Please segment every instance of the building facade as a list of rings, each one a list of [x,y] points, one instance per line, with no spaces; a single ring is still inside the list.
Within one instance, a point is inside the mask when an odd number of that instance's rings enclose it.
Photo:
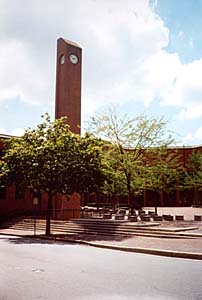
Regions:
[[[71,197],[61,196],[57,196],[53,201],[53,214],[52,218],[59,219],[80,218],[80,206],[106,206],[115,207],[117,204],[121,206],[128,206],[129,202],[128,197],[115,194],[114,195],[98,194],[91,194],[79,195],[75,193]],[[40,195],[36,195],[29,190],[23,192],[14,186],[8,186],[5,188],[0,188],[0,220],[7,216],[14,214],[12,213],[32,214],[36,212],[40,215],[44,215],[47,207],[47,194]],[[153,191],[146,190],[141,196],[136,199],[140,206],[145,207],[150,207],[155,206],[157,198],[158,200],[157,206],[192,206],[190,205],[198,206],[202,206],[202,192],[195,190],[175,190],[172,194],[163,192],[160,196]],[[191,154],[194,152],[198,152],[202,153],[202,146],[196,147],[186,147],[170,148],[167,150],[177,152],[180,156],[182,165],[186,168],[188,162]],[[0,135],[0,153],[2,153],[4,140],[11,137],[7,135]]]

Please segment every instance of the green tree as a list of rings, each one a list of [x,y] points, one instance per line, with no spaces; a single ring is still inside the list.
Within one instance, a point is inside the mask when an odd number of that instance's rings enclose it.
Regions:
[[[5,175],[7,172],[7,166],[4,161],[0,158],[0,189],[4,188],[5,186]]]
[[[50,235],[50,225],[52,210],[52,199],[57,194],[71,194],[75,192],[93,191],[99,188],[103,184],[104,178],[104,170],[102,166],[101,155],[101,141],[89,135],[82,137],[71,132],[68,125],[64,121],[64,117],[51,123],[49,115],[45,115],[42,123],[38,125],[36,129],[28,129],[22,137],[18,138],[11,138],[6,144],[5,154],[3,160],[7,167],[6,178],[8,183],[17,185],[24,189],[28,188],[41,193],[46,192],[48,196],[46,227],[46,235]]]
[[[157,199],[154,199],[155,208],[155,212],[157,215],[157,209],[159,198],[163,192],[170,193],[179,187],[179,180],[180,174],[184,172],[184,168],[180,162],[180,157],[178,153],[174,149],[170,152],[167,148],[159,148],[160,151],[158,153],[150,162],[146,169],[145,179],[146,183],[146,188],[153,191],[157,193]],[[155,150],[158,151],[158,149]]]
[[[200,152],[193,152],[190,157],[188,163],[187,167],[187,171],[185,175],[184,184],[185,188],[193,188],[199,191],[202,191],[202,153]]]
[[[128,194],[132,212],[135,205],[135,195],[140,195],[143,191],[145,189],[152,186],[151,182],[157,190],[161,190],[165,188],[165,184],[163,184],[164,177],[170,174],[165,172],[165,164],[163,159],[162,159],[168,146],[174,143],[174,140],[171,133],[167,129],[167,124],[163,118],[149,118],[145,115],[141,115],[135,118],[130,118],[126,115],[120,116],[120,115],[115,107],[111,107],[104,112],[98,113],[90,120],[89,125],[90,131],[97,137],[99,137],[106,141],[106,145],[105,158],[108,163],[109,168],[111,172],[111,181],[107,183],[108,189],[110,186],[112,190]],[[155,174],[155,167],[157,171],[161,170],[161,180],[148,180],[148,176],[154,178]],[[173,166],[175,166],[175,161],[173,157],[172,162]],[[165,179],[170,182],[172,180]],[[171,161],[169,165],[171,167]]]

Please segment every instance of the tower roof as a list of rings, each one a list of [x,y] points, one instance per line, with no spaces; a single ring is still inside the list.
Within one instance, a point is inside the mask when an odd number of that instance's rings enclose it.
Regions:
[[[79,45],[74,42],[68,40],[63,38],[59,38],[58,40],[62,39],[60,40],[62,40],[66,43],[75,47],[80,48],[81,48]]]

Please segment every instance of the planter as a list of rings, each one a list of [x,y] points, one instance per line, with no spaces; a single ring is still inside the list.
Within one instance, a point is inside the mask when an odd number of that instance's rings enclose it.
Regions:
[[[163,217],[162,219],[162,216],[153,216],[153,220],[156,221],[162,221]]]
[[[132,215],[134,216],[129,216],[129,220],[132,222],[137,222],[138,220],[137,221],[137,216]]]
[[[141,221],[150,221],[150,217],[145,215],[141,216],[140,215]]]
[[[139,210],[138,213],[140,216],[143,215],[145,215],[146,212],[143,210]]]
[[[200,215],[195,215],[194,218],[195,221],[202,221],[202,216]]]
[[[124,215],[120,214],[121,215],[117,214],[115,217],[115,220],[124,220]]]
[[[152,218],[155,214],[155,212],[153,211],[148,211],[148,215],[152,216]]]
[[[103,219],[111,219],[112,215],[110,214],[104,214],[103,217]]]
[[[175,218],[175,220],[179,221],[183,221],[184,219],[184,215],[176,215]]]
[[[173,216],[169,215],[163,215],[163,219],[166,221],[173,221]]]

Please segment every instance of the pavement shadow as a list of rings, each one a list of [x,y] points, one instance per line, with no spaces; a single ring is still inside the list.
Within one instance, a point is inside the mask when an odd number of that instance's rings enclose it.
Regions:
[[[44,236],[46,235],[38,235],[34,236],[30,235],[26,236],[13,236],[9,235],[1,238],[6,240],[10,243],[19,244],[64,244],[62,245],[69,244],[74,244],[77,242],[82,243],[82,242],[105,241],[110,241],[119,242],[132,237],[130,236],[125,235],[113,236],[109,236],[105,235],[105,236],[98,235],[78,234],[66,235],[68,234],[53,234],[49,237]]]
[[[66,239],[72,241],[70,240],[77,241],[88,241],[86,242],[95,241],[122,241],[131,237],[132,236],[126,235],[109,235],[93,234],[89,234],[82,233],[78,234],[73,234],[69,235],[63,234],[55,234],[52,236],[58,239]]]
[[[4,236],[6,237],[2,238],[10,243],[17,244],[57,244],[55,243],[62,244],[67,244],[67,242],[60,240],[50,239],[39,237],[30,237],[22,236],[24,237],[16,236],[8,236],[10,237]],[[72,242],[68,242],[69,244],[73,244]]]

